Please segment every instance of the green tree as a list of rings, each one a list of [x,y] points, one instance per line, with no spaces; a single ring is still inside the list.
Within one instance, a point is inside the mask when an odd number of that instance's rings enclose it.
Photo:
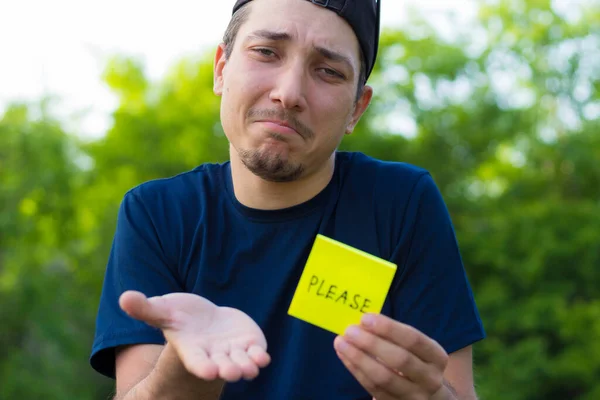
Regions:
[[[75,222],[77,191],[81,172],[74,162],[77,158],[75,143],[63,130],[58,122],[48,117],[46,101],[40,107],[10,106],[0,121],[0,321],[0,398],[93,399],[97,394],[92,383],[100,381],[87,369],[81,369],[82,357],[89,349],[89,328],[93,318],[89,309],[82,314],[79,306],[86,295],[75,274],[78,264],[76,260],[78,229]]]

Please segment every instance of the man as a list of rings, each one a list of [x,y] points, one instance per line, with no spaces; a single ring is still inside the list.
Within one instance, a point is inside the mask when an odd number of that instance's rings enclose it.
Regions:
[[[449,215],[431,176],[424,170],[407,164],[380,161],[362,154],[336,151],[344,135],[351,133],[371,100],[373,89],[364,84],[375,62],[379,32],[379,5],[370,0],[315,1],[304,0],[239,0],[234,7],[234,16],[215,57],[214,92],[221,97],[221,121],[230,145],[230,162],[204,165],[175,177],[145,183],[129,191],[123,199],[103,289],[91,362],[96,370],[116,379],[117,399],[216,399],[224,383],[221,399],[309,399],[475,399],[471,345],[485,336],[462,264]],[[321,234],[395,263],[399,267],[381,314],[365,314],[360,326],[352,326],[340,337],[286,314],[316,234]]]

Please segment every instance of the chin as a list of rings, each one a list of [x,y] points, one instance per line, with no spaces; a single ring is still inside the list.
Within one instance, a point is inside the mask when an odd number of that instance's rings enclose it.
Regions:
[[[297,180],[303,175],[304,167],[301,163],[291,160],[289,156],[289,151],[273,151],[276,149],[267,149],[263,148],[259,150],[245,150],[239,151],[240,159],[247,169],[257,176],[267,181],[276,182],[289,182]]]

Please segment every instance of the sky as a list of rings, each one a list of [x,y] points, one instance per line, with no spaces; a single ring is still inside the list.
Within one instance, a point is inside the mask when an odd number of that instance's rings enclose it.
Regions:
[[[196,55],[212,48],[218,43],[229,19],[234,0],[172,0],[168,2],[153,0],[112,0],[94,1],[68,0],[0,0],[0,116],[10,102],[18,101],[35,102],[45,95],[57,96],[59,101],[53,110],[59,118],[70,121],[69,129],[85,136],[99,137],[110,127],[110,113],[117,107],[117,99],[101,81],[101,75],[108,59],[115,54],[133,56],[142,61],[150,80],[160,80],[176,62],[187,55]],[[449,9],[462,9],[470,0],[383,0],[382,5],[382,26],[398,26],[406,15],[406,7],[416,5],[430,14]]]

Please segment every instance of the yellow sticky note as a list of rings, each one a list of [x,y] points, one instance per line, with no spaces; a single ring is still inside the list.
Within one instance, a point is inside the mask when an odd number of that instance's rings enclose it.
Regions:
[[[318,234],[297,287],[287,314],[337,334],[343,334],[348,325],[359,324],[364,313],[380,313],[396,270],[397,265],[322,235]]]

